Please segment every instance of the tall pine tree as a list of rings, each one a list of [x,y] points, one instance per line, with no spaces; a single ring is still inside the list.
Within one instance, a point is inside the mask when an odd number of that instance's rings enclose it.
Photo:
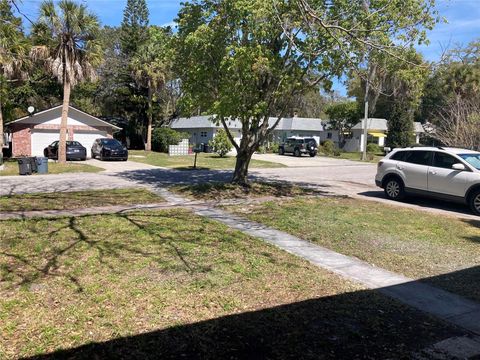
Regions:
[[[125,8],[121,25],[121,41],[122,51],[125,56],[129,58],[135,55],[139,47],[148,39],[149,11],[145,0],[128,0]]]
[[[387,145],[393,148],[411,146],[413,143],[414,126],[413,121],[413,112],[412,112],[408,102],[404,102],[398,101],[394,106],[389,120],[388,121],[388,130]]]

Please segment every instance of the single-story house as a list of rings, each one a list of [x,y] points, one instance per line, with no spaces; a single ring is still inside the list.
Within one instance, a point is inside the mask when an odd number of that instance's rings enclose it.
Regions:
[[[385,140],[388,135],[388,129],[387,120],[382,118],[368,118],[367,121],[367,137],[367,143],[375,143],[382,147],[385,145]],[[363,119],[351,128],[351,138],[347,139],[343,148],[346,151],[353,151],[351,152],[363,151],[363,140],[364,136],[363,131]],[[425,132],[421,123],[417,122],[414,122],[414,130],[415,142],[420,143],[420,134]]]
[[[273,137],[268,141],[279,143],[283,142],[286,138],[295,136],[300,137],[312,137],[316,139],[318,143],[328,139],[338,143],[338,131],[334,130],[326,130],[324,122],[320,119],[316,118],[302,118],[296,116],[288,118],[282,118],[273,132]],[[191,144],[197,144],[206,143],[213,138],[219,130],[223,128],[222,124],[214,121],[215,116],[209,115],[203,116],[195,116],[188,118],[178,118],[173,120],[170,127],[178,131],[188,133],[190,137],[189,140]],[[237,120],[228,120],[227,125],[236,142],[240,143],[242,136],[241,127],[241,122]],[[278,118],[269,117],[269,126],[272,127]]]
[[[12,148],[12,156],[16,157],[21,156],[43,156],[45,148],[53,142],[59,140],[62,107],[61,105],[15,120],[5,125]],[[80,142],[86,148],[88,154],[95,139],[103,137],[113,137],[113,132],[121,130],[121,128],[86,113],[71,106],[69,108],[67,123],[67,140]]]

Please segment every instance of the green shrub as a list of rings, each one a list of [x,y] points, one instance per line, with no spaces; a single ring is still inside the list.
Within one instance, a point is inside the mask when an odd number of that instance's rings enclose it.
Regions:
[[[267,152],[266,147],[262,145],[263,146],[259,146],[257,150],[257,152],[261,154],[265,154]]]
[[[169,145],[176,145],[183,139],[187,139],[191,136],[187,133],[184,133],[176,131],[170,128],[164,127],[159,128],[155,128],[152,133],[152,150],[154,151],[163,152],[167,153]]]
[[[333,155],[335,150],[335,145],[332,140],[325,140],[322,145],[323,153],[327,155]]]
[[[278,153],[279,148],[279,144],[277,143],[271,143],[270,146],[269,151],[273,153]]]
[[[341,151],[337,148],[336,147],[333,151],[333,155],[337,157],[341,155]]]
[[[221,130],[218,130],[215,136],[212,140],[209,141],[209,145],[212,149],[213,152],[217,153],[220,157],[224,157],[232,148],[233,147],[231,143],[225,130],[223,129],[219,129]]]
[[[370,143],[368,144],[367,145],[367,153],[373,154],[377,154],[382,152],[382,151],[379,145],[374,143]]]

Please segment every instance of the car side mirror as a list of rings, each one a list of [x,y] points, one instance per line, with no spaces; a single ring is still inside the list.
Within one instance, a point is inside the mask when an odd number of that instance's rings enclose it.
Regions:
[[[465,171],[466,169],[465,165],[461,163],[456,163],[452,165],[452,169],[455,170],[461,171]]]

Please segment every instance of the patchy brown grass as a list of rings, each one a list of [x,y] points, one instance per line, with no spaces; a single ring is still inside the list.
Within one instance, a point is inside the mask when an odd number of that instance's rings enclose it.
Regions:
[[[146,189],[136,189],[115,189],[86,191],[41,193],[12,195],[8,196],[0,196],[0,212],[26,211],[41,210],[60,210],[118,205],[157,203],[163,202],[162,198]]]
[[[341,198],[313,198],[288,201],[277,201],[232,208],[233,210],[251,219],[290,233],[343,254],[357,257],[374,265],[415,278],[429,278],[427,281],[443,288],[480,301],[480,222],[457,219],[355,199]]]
[[[311,188],[307,188],[284,182],[252,182],[250,186],[246,187],[230,183],[217,182],[213,183],[208,183],[188,185],[181,185],[173,186],[169,189],[175,193],[185,196],[192,199],[207,200],[241,199],[267,197],[286,197],[316,195],[321,195],[326,194],[319,190]]]
[[[255,355],[270,358],[318,358],[319,354],[336,358],[360,356],[378,358],[396,358],[457,333],[454,329],[401,305],[319,269],[302,260],[225,226],[180,210],[171,210],[57,219],[0,221],[0,358],[10,359],[49,353],[63,349],[74,349],[66,353],[54,354],[43,359],[128,358],[148,359],[165,358],[249,358]]]

